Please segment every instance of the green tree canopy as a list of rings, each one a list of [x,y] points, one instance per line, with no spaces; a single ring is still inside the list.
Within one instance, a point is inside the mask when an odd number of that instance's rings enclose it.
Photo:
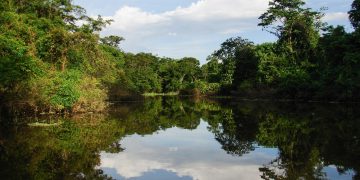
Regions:
[[[316,47],[318,42],[319,35],[319,31],[323,24],[321,21],[323,14],[319,12],[311,10],[310,8],[304,8],[305,2],[302,0],[273,0],[269,2],[269,7],[267,11],[258,18],[262,21],[258,25],[262,27],[278,37],[279,38],[278,42],[281,47],[291,57],[290,61],[295,64],[299,64],[300,62],[309,60],[313,55],[313,51]]]
[[[349,18],[351,23],[355,29],[358,29],[360,26],[360,0],[354,0],[352,4],[351,9],[349,12]]]
[[[122,41],[126,40],[122,37],[118,36],[111,35],[100,39],[101,43],[107,45],[111,46],[112,47],[118,48],[119,44],[120,46],[121,41]]]

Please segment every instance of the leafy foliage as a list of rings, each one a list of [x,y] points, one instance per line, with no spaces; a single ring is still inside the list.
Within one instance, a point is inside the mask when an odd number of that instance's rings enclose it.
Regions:
[[[121,41],[126,40],[122,37],[111,35],[100,39],[101,43],[103,43],[103,44],[117,48],[119,45]]]
[[[221,48],[209,56],[207,64],[203,66],[204,79],[209,83],[217,82],[221,84],[220,94],[235,94],[247,97],[275,97],[297,99],[347,100],[355,100],[359,98],[359,51],[359,32],[357,28],[358,0],[354,1],[349,12],[350,20],[355,28],[355,32],[346,32],[343,27],[327,27],[321,20],[323,13],[306,8],[304,0],[271,0],[268,10],[259,17],[260,21],[259,26],[278,37],[277,42],[255,45],[251,42],[240,37],[230,38],[221,44]],[[323,35],[319,34],[322,29]]]
[[[354,28],[357,29],[360,27],[360,1],[358,0],[354,0],[352,4],[351,10],[349,11],[349,15],[350,21]]]
[[[241,37],[230,38],[221,44],[220,48],[209,56],[205,65],[200,66],[199,60],[189,57],[178,59],[160,57],[147,53],[134,54],[123,52],[119,46],[124,38],[112,35],[100,38],[99,32],[113,21],[99,16],[95,18],[86,16],[85,10],[79,6],[73,5],[71,0],[40,0],[28,1],[6,0],[1,2],[0,23],[0,96],[2,104],[17,105],[21,104],[31,108],[38,112],[103,111],[106,107],[106,100],[120,96],[136,95],[146,93],[168,93],[194,95],[206,94],[235,95],[250,97],[270,97],[336,100],[352,100],[360,98],[360,75],[359,71],[360,33],[358,29],[359,13],[359,0],[354,0],[349,14],[350,21],[355,28],[355,32],[346,32],[343,27],[327,27],[320,21],[324,14],[305,7],[304,0],[271,0],[267,11],[259,17],[260,21],[259,26],[277,36],[278,40],[274,43],[267,43],[256,45],[252,42]]]

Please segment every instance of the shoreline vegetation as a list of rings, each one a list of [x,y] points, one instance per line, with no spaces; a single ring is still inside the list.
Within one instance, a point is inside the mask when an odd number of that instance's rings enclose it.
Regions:
[[[58,126],[62,124],[63,123],[46,123],[36,122],[34,123],[28,123],[28,126],[33,127],[49,127]]]
[[[241,37],[228,38],[213,54],[208,56],[206,64],[201,65],[198,59],[191,57],[176,59],[165,57],[159,57],[149,53],[134,54],[123,51],[120,46],[124,38],[117,36],[100,37],[100,31],[112,22],[99,16],[95,18],[86,15],[86,10],[79,6],[73,4],[71,0],[39,0],[32,2],[5,0],[0,2],[0,112],[20,112],[20,114],[65,114],[93,112],[105,112],[110,102],[123,101],[159,96],[227,97],[242,99],[263,99],[332,102],[360,102],[360,0],[354,0],[349,12],[349,19],[354,29],[349,33],[343,26],[328,26],[322,19],[325,13],[306,8],[304,0],[274,0],[270,1],[268,10],[259,16],[259,26],[277,36],[277,42],[257,44]]]
[[[167,93],[146,93],[142,94],[142,96],[147,97],[163,96],[178,96],[179,94],[179,92],[169,92]]]

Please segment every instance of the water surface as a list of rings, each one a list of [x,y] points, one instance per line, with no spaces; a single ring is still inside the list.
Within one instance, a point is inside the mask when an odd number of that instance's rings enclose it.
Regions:
[[[357,179],[360,166],[360,111],[356,104],[330,104],[283,102],[261,102],[222,100],[199,100],[172,98],[151,98],[141,102],[116,103],[111,109],[109,114],[95,115],[97,114],[68,117],[45,117],[21,119],[15,119],[3,116],[0,137],[0,179],[157,179],[202,179],[339,179]],[[61,122],[61,125],[49,127],[32,127],[25,125],[29,121]],[[10,119],[17,123],[9,123]]]

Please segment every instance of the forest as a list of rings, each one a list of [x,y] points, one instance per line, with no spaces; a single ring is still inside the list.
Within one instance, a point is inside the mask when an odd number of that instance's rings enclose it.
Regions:
[[[304,0],[273,0],[269,2],[268,10],[259,16],[259,26],[277,37],[277,41],[260,44],[256,44],[242,37],[233,37],[226,40],[207,59],[207,63],[202,66],[197,58],[189,57],[178,59],[162,57],[148,53],[135,53],[124,52],[121,48],[122,37],[113,35],[105,37],[100,36],[100,31],[113,22],[100,16],[95,18],[86,15],[86,10],[69,0],[1,0],[0,5],[0,102],[2,109],[25,109],[33,113],[100,112],[105,110],[109,101],[120,100],[124,97],[147,95],[227,96],[251,98],[332,101],[359,101],[360,94],[360,0],[354,0],[349,10],[349,20],[354,29],[350,33],[342,26],[330,26],[322,20],[324,13],[307,7]]]

